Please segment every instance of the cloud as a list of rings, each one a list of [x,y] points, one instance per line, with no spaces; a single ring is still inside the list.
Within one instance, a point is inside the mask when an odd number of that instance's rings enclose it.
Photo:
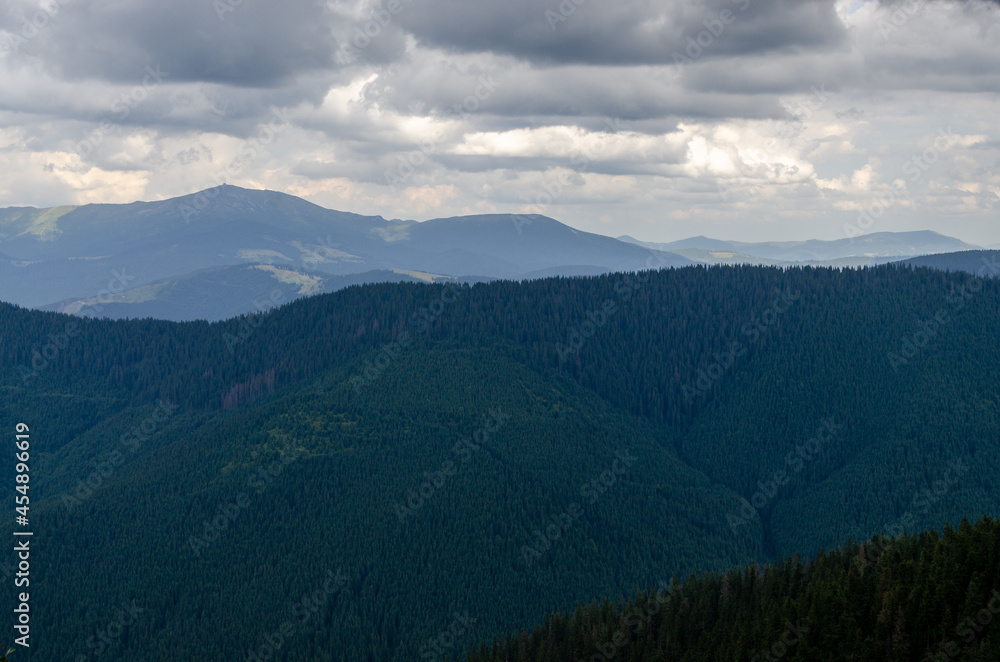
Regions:
[[[423,44],[456,52],[488,52],[506,55],[544,64],[631,65],[674,64],[676,53],[684,54],[686,48],[703,32],[709,32],[710,45],[701,47],[700,56],[711,58],[796,48],[827,49],[842,43],[846,33],[830,2],[819,0],[709,0],[697,3],[656,0],[611,3],[592,0],[568,0],[541,2],[529,0],[489,3],[471,3],[460,0],[413,0],[411,9],[400,16],[401,23]]]
[[[404,217],[450,216],[466,210],[512,211],[533,203],[557,181],[562,190],[545,212],[580,228],[657,240],[714,233],[742,239],[836,237],[876,195],[902,188],[876,229],[936,229],[986,244],[1000,241],[996,220],[1000,139],[995,119],[1000,91],[1000,5],[982,0],[798,0],[674,0],[470,2],[455,0],[299,0],[282,4],[245,0],[44,0],[13,0],[0,6],[0,165],[8,174],[0,185],[0,206],[165,198],[213,186],[222,171],[237,185],[275,187],[339,209]],[[962,137],[913,182],[903,169],[942,128]],[[269,141],[258,140],[278,111],[291,119]]]
[[[44,5],[51,8],[46,24],[18,50],[24,56],[39,58],[53,74],[66,79],[86,79],[129,84],[142,77],[145,67],[160,67],[170,73],[172,82],[199,81],[249,87],[273,87],[292,80],[299,74],[331,66],[334,47],[329,33],[330,12],[317,2],[268,3],[245,0],[172,0],[168,4],[151,0],[50,0]],[[13,18],[15,28],[23,26],[23,19],[38,16],[39,4],[22,0],[8,9],[8,22]]]

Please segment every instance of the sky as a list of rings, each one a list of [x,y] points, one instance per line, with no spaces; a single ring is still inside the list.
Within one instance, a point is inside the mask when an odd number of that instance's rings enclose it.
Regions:
[[[996,0],[875,2],[866,0],[323,0],[5,0],[0,6],[0,207],[132,202],[186,195],[222,183],[282,191],[333,209],[415,220],[494,212],[541,213],[585,231],[664,242],[696,235],[745,241],[835,239],[879,231],[933,230],[983,246],[1000,244],[1000,4]]]

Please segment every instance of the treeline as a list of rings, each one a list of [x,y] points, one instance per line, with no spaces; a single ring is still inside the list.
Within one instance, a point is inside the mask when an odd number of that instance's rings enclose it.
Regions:
[[[214,410],[230,404],[234,390],[267,380],[267,390],[301,382],[371,352],[373,362],[398,345],[446,340],[484,346],[506,345],[535,368],[558,371],[638,414],[669,423],[683,422],[715,395],[712,386],[731,371],[728,364],[745,365],[776,339],[801,339],[829,353],[854,345],[876,373],[892,372],[891,353],[908,352],[902,339],[919,331],[913,324],[932,318],[941,307],[961,313],[959,325],[967,329],[995,309],[1000,297],[998,283],[968,275],[886,265],[858,270],[795,269],[743,266],[673,269],[653,272],[468,285],[383,284],[354,286],[338,292],[297,301],[270,312],[212,324],[197,322],[179,324],[148,319],[117,322],[35,312],[0,303],[2,383],[7,385],[99,394],[118,393],[134,404],[166,399],[188,408]],[[991,350],[1000,346],[1000,336],[979,338]],[[365,365],[354,376],[364,378]]]
[[[985,662],[1000,660],[1000,522],[985,517],[974,525],[965,520],[957,527],[888,539],[880,536],[859,545],[853,543],[805,561],[799,556],[723,573],[712,573],[650,587],[627,602],[600,601],[547,617],[541,626],[480,647],[466,662],[565,662],[618,660],[629,662],[695,662],[783,660],[813,662],[850,660],[860,662],[904,662],[962,660]]]

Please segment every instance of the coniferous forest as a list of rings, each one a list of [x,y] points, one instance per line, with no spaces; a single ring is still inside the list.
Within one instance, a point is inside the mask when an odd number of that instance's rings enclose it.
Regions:
[[[958,527],[889,539],[880,536],[805,560],[797,555],[774,562],[652,586],[621,605],[604,600],[547,617],[543,626],[482,648],[468,657],[469,662],[616,660],[651,662],[671,660],[788,660],[817,661],[949,660],[954,658],[982,662],[1000,659],[1000,643],[994,629],[1000,617],[1000,574],[1000,523],[986,517],[974,525],[963,519]]]
[[[32,648],[14,652],[14,660],[595,660],[852,660],[997,659],[996,616],[998,578],[1000,467],[1000,283],[988,278],[889,265],[864,269],[716,267],[456,286],[406,283],[357,286],[288,304],[267,313],[216,323],[83,319],[0,304],[0,424],[12,442],[18,422],[30,429]],[[13,584],[18,559],[12,549],[0,565],[5,581]],[[2,454],[3,475],[14,476],[15,455]]]

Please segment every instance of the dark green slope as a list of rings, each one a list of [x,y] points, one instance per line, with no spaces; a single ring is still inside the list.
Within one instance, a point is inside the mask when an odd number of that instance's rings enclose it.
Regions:
[[[341,370],[265,403],[216,415],[172,415],[139,451],[140,459],[123,465],[96,490],[69,509],[53,497],[39,515],[38,543],[45,548],[46,567],[39,577],[38,601],[49,606],[39,616],[39,659],[56,659],[62,647],[86,651],[86,635],[99,626],[106,605],[132,598],[148,611],[128,641],[115,648],[117,659],[154,659],[157,650],[206,659],[237,659],[288,620],[295,597],[310,592],[328,569],[342,569],[350,583],[317,613],[324,625],[302,624],[281,651],[283,659],[314,659],[324,651],[338,651],[336,659],[417,659],[425,642],[449,627],[455,610],[476,620],[457,647],[539,620],[549,608],[568,608],[598,592],[622,592],[669,572],[719,567],[760,556],[751,536],[732,537],[722,514],[738,506],[735,496],[677,460],[658,427],[614,410],[570,381],[544,378],[496,351],[452,349],[403,354],[385,370],[376,388],[356,394]],[[63,451],[66,466],[48,468],[55,477],[80,466],[91,436],[84,434]],[[536,534],[564,512],[559,530],[538,555],[524,552]],[[259,472],[276,460],[284,462],[273,482]],[[81,591],[74,600],[58,607],[59,597]],[[53,478],[51,489],[73,484]],[[222,512],[218,527],[203,527]],[[611,484],[597,487],[603,473]],[[115,421],[119,430],[135,423]],[[101,425],[91,434],[108,435]]]
[[[32,504],[39,545],[38,659],[68,659],[112,619],[125,599],[148,605],[106,659],[171,660],[179,650],[206,659],[228,659],[278,632],[304,593],[324,586],[327,570],[343,569],[348,582],[323,602],[323,613],[282,639],[281,658],[414,659],[431,637],[460,640],[450,650],[541,619],[542,614],[602,595],[625,595],[671,574],[773,559],[900,527],[912,531],[997,511],[1000,489],[995,476],[1000,354],[1000,282],[959,274],[887,266],[856,271],[730,267],[450,288],[410,284],[364,286],[289,304],[262,316],[215,323],[117,322],[73,319],[0,305],[0,426],[26,419],[33,427]],[[787,455],[808,440],[826,418],[841,429],[793,474]],[[615,467],[616,450],[637,458],[592,505],[580,490]],[[510,416],[480,449],[453,450],[502,405]],[[396,512],[425,481],[448,479],[440,485],[400,521]],[[195,555],[190,538],[204,535],[206,519],[226,529]],[[757,480],[767,484],[782,469],[789,479],[752,507]],[[560,515],[565,528],[548,546],[534,534]],[[948,316],[926,340],[913,335],[942,309]],[[291,460],[271,482],[257,472],[284,457]],[[451,476],[434,475],[460,456],[471,458]],[[2,455],[0,471],[13,475],[13,456]],[[157,409],[158,400],[178,406],[171,414]]]
[[[760,507],[773,556],[809,552],[898,526],[894,532],[923,530],[949,520],[995,513],[1000,486],[995,468],[1000,465],[1000,387],[1000,337],[996,332],[999,311],[987,282],[961,279],[954,283],[924,283],[919,299],[904,298],[892,282],[871,281],[864,291],[834,304],[819,291],[802,288],[801,295],[767,332],[768,351],[735,363],[701,399],[709,401],[675,441],[682,458]],[[750,347],[756,326],[736,337]]]
[[[925,255],[900,261],[900,263],[911,267],[928,267],[944,271],[962,271],[987,276],[997,276],[1000,272],[1000,251],[994,250],[965,250],[958,252],[952,252],[933,255]]]
[[[788,557],[774,564],[703,575],[667,585],[654,585],[627,602],[594,602],[571,613],[552,613],[540,627],[485,646],[467,658],[469,662],[562,662],[621,660],[636,662],[692,662],[788,660],[803,662],[857,661],[862,662],[943,662],[954,659],[984,662],[1000,659],[1000,523],[987,517],[974,525],[964,519],[957,529],[947,526],[940,535],[934,531],[889,540],[880,538],[820,555],[803,563],[801,557]]]

